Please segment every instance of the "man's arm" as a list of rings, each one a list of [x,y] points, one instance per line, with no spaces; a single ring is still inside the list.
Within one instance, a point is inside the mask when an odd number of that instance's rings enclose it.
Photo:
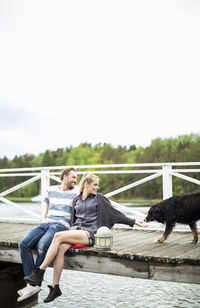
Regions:
[[[48,218],[47,217],[48,212],[50,204],[48,203],[46,203],[46,209],[45,210],[44,219]]]

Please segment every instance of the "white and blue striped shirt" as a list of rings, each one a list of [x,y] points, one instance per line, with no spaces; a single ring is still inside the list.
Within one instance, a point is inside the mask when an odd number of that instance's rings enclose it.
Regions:
[[[70,228],[71,210],[71,206],[73,198],[78,194],[78,189],[77,185],[74,189],[67,191],[61,191],[58,186],[59,185],[53,185],[48,188],[46,196],[44,200],[46,203],[50,204],[48,211],[48,215],[46,219],[43,220],[43,223],[59,223],[63,225],[67,228]]]

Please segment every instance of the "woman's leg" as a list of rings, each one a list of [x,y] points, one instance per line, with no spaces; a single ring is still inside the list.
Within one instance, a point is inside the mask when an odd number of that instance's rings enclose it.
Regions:
[[[43,279],[43,277],[45,270],[54,259],[57,255],[60,244],[63,243],[68,244],[68,249],[73,244],[78,244],[78,243],[87,245],[89,244],[89,240],[87,235],[85,231],[81,230],[68,230],[70,231],[65,231],[56,233],[52,242],[48,250],[45,258],[43,262],[40,267],[35,269],[31,275],[24,278],[29,282],[34,283],[41,283]],[[59,277],[61,272],[59,267],[55,272],[55,277]]]
[[[48,250],[45,258],[43,262],[40,267],[40,269],[45,270],[54,259],[56,255],[58,252],[59,246],[61,243],[65,243],[68,244],[69,248],[72,244],[77,244],[77,243],[81,244],[85,244],[85,245],[89,244],[89,240],[87,235],[85,231],[81,230],[68,230],[70,231],[65,231],[56,233],[54,236],[54,238]]]
[[[53,285],[53,287],[58,284],[59,284],[60,277],[64,266],[64,255],[66,251],[70,248],[71,244],[67,244],[63,243],[59,245],[59,248],[56,257],[54,261],[53,281],[52,287]]]
[[[53,282],[52,286],[50,285],[48,285],[48,286],[50,290],[48,295],[45,299],[44,301],[45,303],[53,301],[53,300],[61,295],[62,295],[62,293],[59,286],[59,282],[60,278],[64,263],[64,255],[66,251],[67,250],[68,250],[71,245],[72,244],[63,244],[65,243],[61,244],[60,243],[59,248],[56,257],[54,261],[54,267]]]

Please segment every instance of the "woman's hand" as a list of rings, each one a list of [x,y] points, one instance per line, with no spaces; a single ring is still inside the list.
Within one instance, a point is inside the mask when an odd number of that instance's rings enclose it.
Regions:
[[[136,225],[144,228],[148,226],[149,225],[142,221],[135,221],[135,223]]]

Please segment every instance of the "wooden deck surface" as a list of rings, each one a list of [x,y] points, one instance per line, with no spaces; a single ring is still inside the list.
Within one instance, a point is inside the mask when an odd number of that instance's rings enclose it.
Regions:
[[[163,232],[160,231],[123,229],[112,229],[114,243],[112,250],[106,251],[99,251],[93,247],[69,251],[66,255],[65,262],[65,268],[78,270],[121,275],[132,277],[145,278],[160,280],[176,281],[194,283],[200,283],[200,241],[196,244],[192,244],[192,236],[191,232],[172,232],[168,239],[164,243],[160,244],[154,241],[160,238]],[[26,233],[34,227],[34,225],[19,224],[13,223],[0,223],[0,261],[20,263],[21,262],[18,250],[18,243]]]

